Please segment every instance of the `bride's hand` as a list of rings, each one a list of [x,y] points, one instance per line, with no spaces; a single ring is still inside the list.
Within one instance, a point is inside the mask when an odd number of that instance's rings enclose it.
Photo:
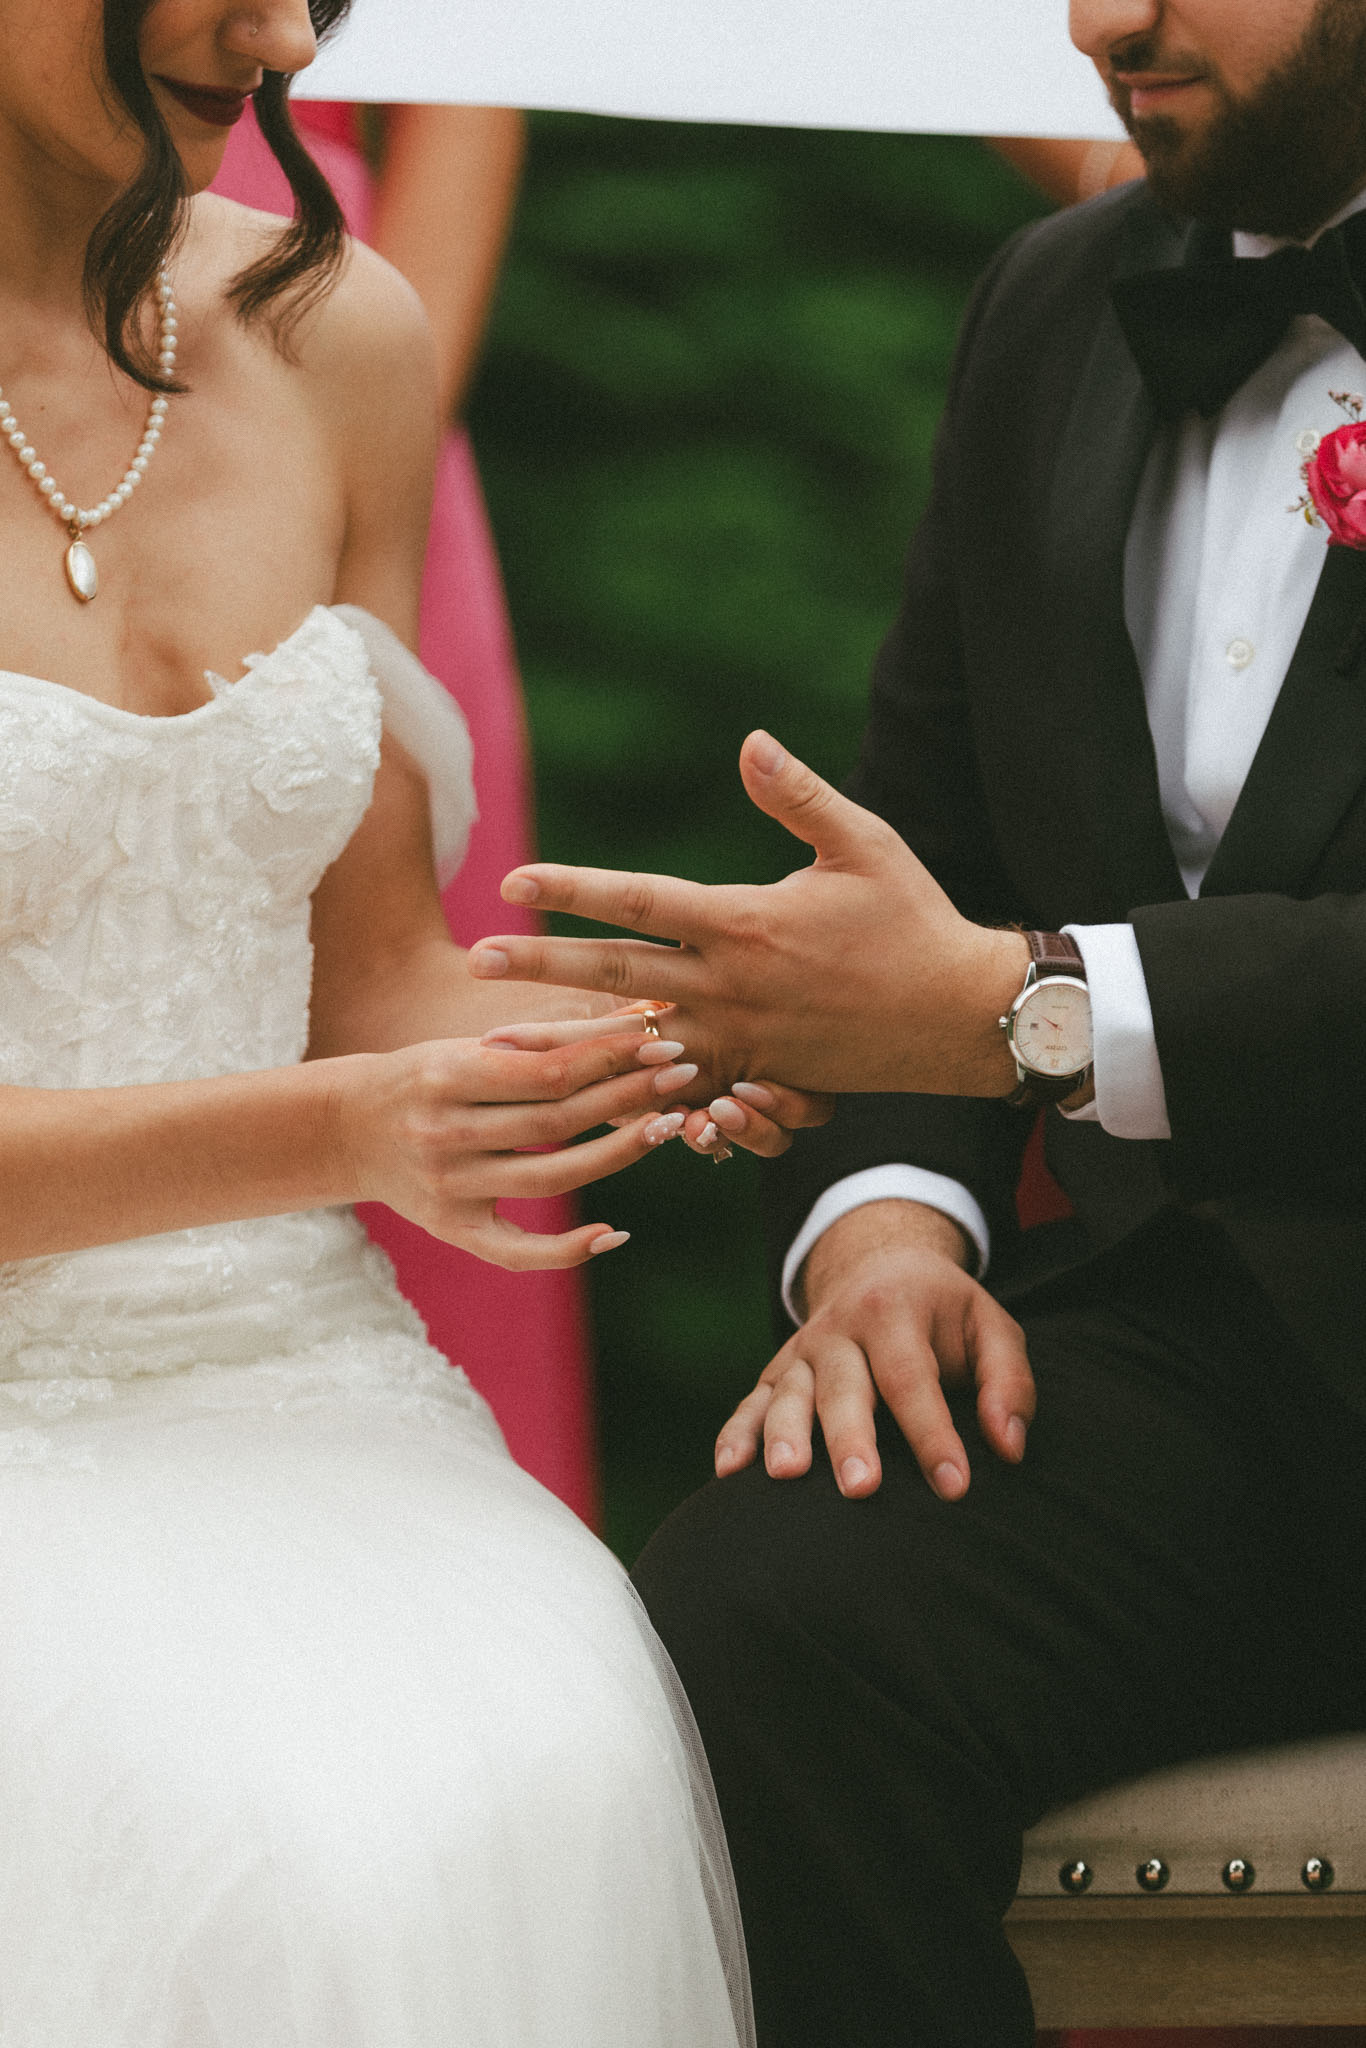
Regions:
[[[833,1113],[833,1099],[762,1082],[737,1082],[728,1093],[715,1095],[706,1106],[689,1109],[681,1134],[691,1150],[720,1162],[730,1157],[732,1145],[772,1159],[790,1147],[794,1130],[825,1123]],[[657,1067],[657,1083],[662,1093],[676,1092],[681,1101],[696,1094],[697,1067],[691,1063],[687,1081],[676,1062],[687,1059],[684,1044],[667,1036],[670,1006],[637,1001],[598,1018],[516,1024],[497,1028],[483,1035],[481,1044],[539,1051],[579,1043],[610,1028],[645,1032],[652,1023],[664,1036],[647,1038],[637,1054],[641,1063]]]
[[[624,1242],[627,1235],[600,1221],[555,1236],[528,1233],[496,1212],[499,1199],[556,1196],[580,1188],[628,1166],[681,1130],[685,1115],[663,1110],[667,1095],[696,1077],[695,1067],[641,1064],[641,1038],[621,1030],[608,1037],[599,1021],[596,1038],[532,1051],[459,1039],[434,1041],[391,1053],[338,1058],[333,1104],[339,1138],[357,1200],[380,1200],[434,1235],[510,1270],[570,1267]],[[608,1123],[620,1127],[578,1145],[570,1141]]]

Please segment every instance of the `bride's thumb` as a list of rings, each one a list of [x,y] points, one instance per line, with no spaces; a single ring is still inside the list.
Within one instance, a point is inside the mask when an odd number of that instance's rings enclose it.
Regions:
[[[751,732],[740,750],[741,779],[753,803],[827,860],[853,863],[886,828],[872,814],[855,805],[784,748],[765,731]]]

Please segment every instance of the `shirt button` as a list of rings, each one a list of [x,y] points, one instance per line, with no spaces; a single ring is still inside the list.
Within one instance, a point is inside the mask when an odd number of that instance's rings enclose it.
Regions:
[[[1244,670],[1253,662],[1255,650],[1251,642],[1244,638],[1236,637],[1229,642],[1226,651],[1226,659],[1231,668],[1238,672]]]
[[[1316,452],[1321,436],[1314,430],[1304,430],[1297,435],[1295,445],[1297,452],[1303,457],[1310,457]]]

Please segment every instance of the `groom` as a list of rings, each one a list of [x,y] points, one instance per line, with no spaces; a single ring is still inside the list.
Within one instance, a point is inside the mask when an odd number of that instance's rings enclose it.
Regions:
[[[1000,1928],[1017,1880],[1020,1832],[1056,1803],[1186,1756],[1366,1724],[1366,789],[1366,556],[1289,513],[1319,438],[1348,420],[1334,395],[1366,390],[1366,0],[1072,0],[1072,26],[1148,162],[1149,181],[1044,223],[1002,251],[969,310],[900,616],[879,660],[854,805],[756,734],[741,762],[750,795],[818,850],[814,864],[767,891],[537,867],[506,891],[684,942],[677,956],[633,941],[501,941],[484,969],[677,999],[677,1033],[725,1070],[851,1093],[769,1173],[773,1246],[795,1331],[720,1439],[717,1483],[685,1505],[648,1547],[637,1578],[696,1707],[726,1817],[751,1947],[761,2048],[1024,2048],[1033,2036],[1027,1991]],[[1039,1111],[1073,1219],[1021,1233],[1012,1200],[1025,1141]]]

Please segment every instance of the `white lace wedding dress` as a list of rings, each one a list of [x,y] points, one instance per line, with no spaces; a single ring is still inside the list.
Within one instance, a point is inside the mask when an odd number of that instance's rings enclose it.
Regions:
[[[732,2048],[751,2039],[739,1928],[720,1829],[689,1714],[620,1568],[568,1512],[511,1463],[486,1405],[438,1355],[349,1210],[335,1209],[161,1236],[0,1266],[0,2043],[5,2048]],[[310,983],[309,895],[367,808],[383,714],[432,769],[434,820],[449,867],[472,814],[462,726],[410,655],[367,615],[323,609],[189,716],[161,720],[124,712],[37,678],[0,673],[0,1082],[60,1088],[146,1083],[287,1064],[304,1052]]]

